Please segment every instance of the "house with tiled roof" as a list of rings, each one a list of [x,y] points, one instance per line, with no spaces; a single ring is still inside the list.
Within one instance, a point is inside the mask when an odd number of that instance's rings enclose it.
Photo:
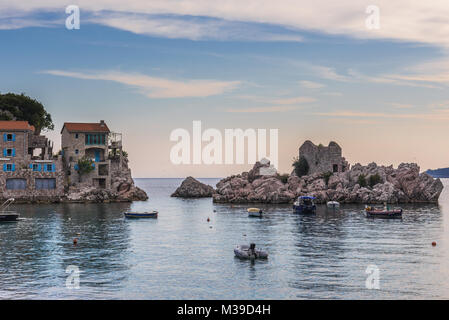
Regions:
[[[80,182],[89,184],[97,188],[109,189],[111,185],[111,161],[113,156],[110,157],[109,154],[113,155],[117,154],[117,148],[121,152],[121,134],[112,133],[105,122],[102,120],[97,123],[76,123],[68,122],[64,123],[61,133],[61,143],[64,166],[71,185],[75,185]],[[85,157],[92,159],[94,170],[88,174],[80,176],[78,172],[78,161]],[[118,164],[114,161],[114,165]]]
[[[0,188],[1,198],[25,198],[31,200],[38,200],[42,198],[48,199],[52,197],[56,198],[64,193],[64,181],[62,167],[62,159],[53,155],[53,144],[44,135],[35,135],[35,128],[26,121],[0,121]]]

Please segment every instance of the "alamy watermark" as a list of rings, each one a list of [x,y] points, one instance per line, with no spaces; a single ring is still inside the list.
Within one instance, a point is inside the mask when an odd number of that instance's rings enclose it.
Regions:
[[[72,265],[67,266],[65,273],[69,274],[69,275],[66,280],[66,288],[71,289],[80,289],[80,270],[78,266]]]
[[[374,289],[380,289],[380,272],[379,268],[375,265],[370,265],[366,268],[365,273],[369,275],[368,276],[365,282],[365,284],[366,288],[371,290]]]
[[[76,29],[76,30],[80,29],[80,10],[78,6],[76,5],[68,5],[65,10],[66,14],[70,15],[66,18],[65,25],[68,30],[71,30]]]
[[[376,30],[380,29],[380,9],[378,6],[374,5],[369,5],[368,7],[367,5],[365,12],[370,15],[366,18],[365,23],[366,28],[370,30]]]
[[[209,165],[214,164],[252,164],[265,158],[269,158],[272,166],[278,169],[278,129],[269,129],[269,145],[270,153],[268,157],[267,152],[267,129],[224,129],[224,143],[222,132],[214,128],[209,128],[202,132],[202,125],[201,121],[193,121],[192,136],[187,129],[180,128],[173,130],[170,135],[170,141],[178,143],[171,148],[170,155],[170,159],[172,163],[177,165],[184,164],[188,165],[192,164],[196,165],[203,164]],[[203,148],[203,142],[207,144]],[[223,146],[224,148],[224,158],[223,155]]]

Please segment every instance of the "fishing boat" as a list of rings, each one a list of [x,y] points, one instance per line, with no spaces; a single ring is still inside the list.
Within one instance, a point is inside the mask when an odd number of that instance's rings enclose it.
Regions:
[[[315,197],[307,196],[301,196],[294,202],[293,207],[293,209],[294,213],[301,214],[312,214],[316,213],[316,206],[314,202]]]
[[[402,217],[402,211],[404,211],[400,208],[396,208],[391,210],[386,206],[382,208],[377,208],[369,206],[365,207],[366,216],[369,218],[374,218],[395,219],[401,219]]]
[[[262,217],[262,213],[263,213],[261,209],[257,208],[249,208],[248,210],[247,208],[248,216],[251,217]]]
[[[15,211],[8,211],[7,208],[16,200],[13,198],[11,198],[7,200],[0,206],[0,222],[6,222],[17,221],[20,215],[20,214]]]
[[[157,211],[154,211],[150,212],[125,212],[124,214],[126,218],[156,218],[158,217],[158,213]]]
[[[254,244],[250,244],[249,246],[247,245],[237,245],[234,249],[235,256],[241,259],[266,259],[268,258],[268,254],[267,252],[260,249],[256,249]]]
[[[327,204],[327,208],[332,209],[338,209],[340,207],[340,203],[336,201],[328,201]]]

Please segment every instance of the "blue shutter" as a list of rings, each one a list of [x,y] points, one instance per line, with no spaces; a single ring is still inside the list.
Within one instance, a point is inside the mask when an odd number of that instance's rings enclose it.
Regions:
[[[77,171],[79,168],[78,164],[75,164],[74,167],[75,170]]]
[[[8,141],[7,140],[7,134],[4,134],[4,142]]]
[[[12,141],[15,142],[16,140],[16,135],[14,134],[12,134]]]
[[[55,164],[52,164],[52,172],[55,172]]]
[[[15,164],[12,164],[12,170],[10,170],[14,172],[15,170]]]
[[[42,165],[40,164],[38,164],[38,171],[40,172],[42,169]]]
[[[12,150],[12,157],[15,157],[16,155],[16,150],[14,147]]]
[[[33,164],[30,164],[29,167],[31,169],[33,169]]]
[[[95,163],[92,164],[92,165],[95,170]]]
[[[6,157],[7,155],[7,150],[5,147],[3,150],[3,156]]]
[[[3,171],[5,171],[6,173],[7,169],[7,164],[3,164]]]

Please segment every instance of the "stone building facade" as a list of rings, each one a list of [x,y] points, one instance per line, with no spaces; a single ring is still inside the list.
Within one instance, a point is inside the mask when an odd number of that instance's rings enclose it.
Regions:
[[[102,189],[111,189],[111,178],[112,164],[120,166],[121,154],[121,134],[112,133],[105,122],[102,120],[98,123],[65,123],[61,131],[63,163],[69,186],[75,186],[82,183]],[[93,163],[94,170],[87,174],[79,175],[78,161],[84,157],[91,159]],[[115,157],[117,153],[117,148],[119,156]]]
[[[349,164],[342,155],[342,150],[340,146],[335,142],[331,141],[327,147],[322,145],[316,145],[307,139],[299,149],[299,157],[304,157],[307,161],[309,166],[309,170],[308,174],[331,172],[333,173],[340,172],[344,172],[349,170],[351,168]]]
[[[64,175],[62,169],[62,158],[57,156],[53,156],[53,145],[45,136],[39,135],[35,135],[35,128],[26,121],[0,121],[0,146],[2,154],[0,156],[0,199],[14,198],[27,201],[38,201],[41,199],[51,200],[56,199],[64,194]]]

